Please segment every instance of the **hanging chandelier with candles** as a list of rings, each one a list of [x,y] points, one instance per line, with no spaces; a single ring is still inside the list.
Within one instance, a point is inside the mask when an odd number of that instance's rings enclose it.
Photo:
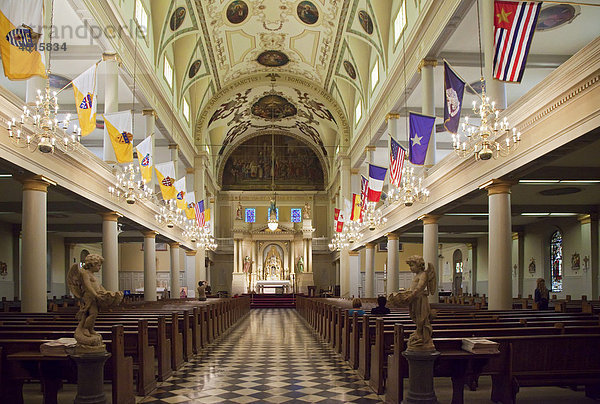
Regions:
[[[131,163],[123,167],[116,168],[116,180],[114,186],[109,186],[108,189],[109,193],[113,199],[120,201],[125,200],[127,204],[134,204],[138,200],[151,200],[154,198],[154,194],[149,186],[147,186],[141,178],[140,168],[132,163]]]
[[[376,208],[376,202],[367,202],[365,213],[364,211],[363,223],[365,223],[371,231],[382,226],[387,222],[387,218],[383,216],[381,209]]]
[[[387,197],[388,203],[400,203],[408,207],[412,206],[415,202],[419,202],[423,203],[426,202],[429,196],[429,191],[423,184],[423,178],[415,174],[415,167],[404,165],[400,188],[390,183],[390,188]]]
[[[357,240],[361,238],[362,238],[363,234],[360,230],[361,229],[361,225],[359,222],[355,221],[349,221],[349,222],[345,224],[343,231],[348,242],[349,243],[353,243]]]
[[[201,249],[213,251],[216,250],[217,246],[218,246],[213,236],[209,225],[207,223],[203,228],[197,227],[200,231],[199,232],[199,238],[196,245],[198,249]]]
[[[349,247],[349,243],[347,239],[347,235],[345,233],[341,232],[336,232],[334,237],[332,239],[328,246],[331,252],[332,251],[340,251]]]
[[[177,206],[175,199],[168,199],[170,200],[165,200],[159,210],[159,213],[154,216],[159,225],[165,225],[169,228],[173,228],[175,226],[183,227],[185,224],[187,219],[185,217],[183,213]]]
[[[201,230],[199,226],[197,224],[196,220],[190,219],[188,219],[185,224],[184,232],[183,233],[183,237],[190,240],[193,243],[197,242],[200,239],[201,235]]]

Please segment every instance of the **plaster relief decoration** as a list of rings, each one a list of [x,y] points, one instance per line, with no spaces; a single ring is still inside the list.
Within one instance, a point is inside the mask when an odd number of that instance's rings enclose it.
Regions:
[[[249,13],[248,6],[245,1],[241,0],[235,0],[230,3],[226,10],[226,16],[228,21],[233,24],[239,24],[243,22],[247,17]]]
[[[580,268],[580,254],[578,253],[573,253],[571,257],[571,267],[572,271],[578,271]]]
[[[324,190],[324,177],[320,162],[314,151],[304,143],[290,137],[282,135],[276,135],[274,139],[275,145],[275,190]],[[271,135],[262,135],[250,139],[238,146],[229,157],[223,170],[221,183],[224,190],[248,189],[261,190],[270,190],[271,182]]]
[[[1,276],[3,280],[4,279],[8,276],[8,270],[7,263],[5,262],[0,261],[0,278]]]
[[[529,266],[528,267],[529,273],[535,273],[536,271],[536,267],[535,258],[532,257],[530,260]]]

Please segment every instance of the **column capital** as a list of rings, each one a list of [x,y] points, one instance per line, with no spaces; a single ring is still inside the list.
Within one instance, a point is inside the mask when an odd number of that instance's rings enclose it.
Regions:
[[[386,123],[391,119],[399,119],[401,117],[399,113],[391,113],[391,112],[387,114],[385,118]]]
[[[143,234],[144,238],[155,238],[158,233],[159,232],[157,232],[153,230],[144,230],[140,232]]]
[[[349,256],[359,256],[359,252],[357,251],[350,251],[348,252]]]
[[[150,115],[154,117],[158,116],[157,115],[155,111],[156,110],[151,109],[147,108],[149,109],[142,109],[142,116],[146,116]]]
[[[102,55],[102,61],[108,61],[112,60],[116,61],[120,63],[120,59],[117,53],[115,52],[104,52]]]
[[[597,220],[598,217],[597,214],[593,213],[591,214],[584,214],[578,215],[578,217],[577,218],[581,225],[582,224],[588,224],[592,222],[593,220]]]
[[[105,221],[110,221],[117,222],[119,218],[123,216],[123,215],[115,211],[111,211],[107,212],[101,212],[99,213],[102,217],[104,222]]]
[[[520,233],[518,232],[513,232],[512,235],[512,240],[518,240],[520,237]]]
[[[428,214],[426,214],[421,216],[417,219],[424,221],[423,222],[424,225],[431,224],[436,224],[438,221],[442,216],[443,215]]]
[[[366,243],[365,247],[367,248],[365,249],[374,249],[375,245],[375,243],[369,242],[370,243]]]
[[[196,250],[187,250],[189,251],[185,251],[185,255],[188,256],[194,256],[198,253],[197,252]]]
[[[366,151],[364,152],[372,152],[370,151],[375,152],[376,150],[376,146],[374,145],[367,145],[364,150]]]
[[[169,150],[178,150],[179,148],[178,144],[169,144],[168,147]]]
[[[193,167],[186,167],[186,174],[194,174],[195,171]]]
[[[438,63],[437,60],[433,59],[422,59],[419,64],[418,67],[418,69],[419,73],[420,73],[423,67],[427,66],[436,67]]]
[[[493,179],[480,186],[479,189],[484,189],[488,191],[488,195],[503,194],[511,194],[511,186],[516,184],[514,181],[503,180],[497,179]]]
[[[360,170],[358,169],[352,168],[350,172],[353,175],[358,175],[360,172]]]
[[[22,183],[23,187],[23,191],[30,190],[40,191],[43,192],[47,192],[48,186],[53,185],[54,187],[57,183],[41,175],[35,175],[33,176],[15,177],[18,181]]]
[[[180,243],[176,242],[171,242],[169,243],[168,243],[170,248],[172,249],[174,248],[178,248],[180,247]]]
[[[384,236],[386,236],[388,240],[398,240],[399,238],[399,236],[397,234],[393,233],[388,233]]]

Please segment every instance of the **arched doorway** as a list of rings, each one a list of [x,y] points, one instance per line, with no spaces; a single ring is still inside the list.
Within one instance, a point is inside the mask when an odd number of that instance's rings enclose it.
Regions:
[[[453,253],[453,275],[452,292],[454,296],[462,295],[463,266],[463,258],[462,253],[460,249],[456,249]]]

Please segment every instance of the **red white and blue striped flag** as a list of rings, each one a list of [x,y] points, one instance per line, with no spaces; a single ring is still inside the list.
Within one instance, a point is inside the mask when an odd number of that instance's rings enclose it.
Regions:
[[[362,222],[363,221],[364,213],[367,207],[367,203],[368,199],[367,195],[368,193],[368,179],[365,177],[361,175],[361,201],[360,203],[361,207],[360,218],[360,222]]]
[[[402,146],[391,137],[390,138],[390,175],[391,183],[397,187],[401,187],[402,172],[403,170],[406,151]]]
[[[204,200],[201,200],[194,205],[196,220],[199,227],[203,228],[205,224],[204,211]]]
[[[501,81],[514,82],[520,82],[524,72],[526,61],[542,4],[541,2],[526,2],[494,1],[494,25],[495,29],[494,48],[493,77]]]
[[[385,178],[387,172],[387,168],[369,164],[369,171],[368,194],[368,202],[379,202],[383,187]]]

